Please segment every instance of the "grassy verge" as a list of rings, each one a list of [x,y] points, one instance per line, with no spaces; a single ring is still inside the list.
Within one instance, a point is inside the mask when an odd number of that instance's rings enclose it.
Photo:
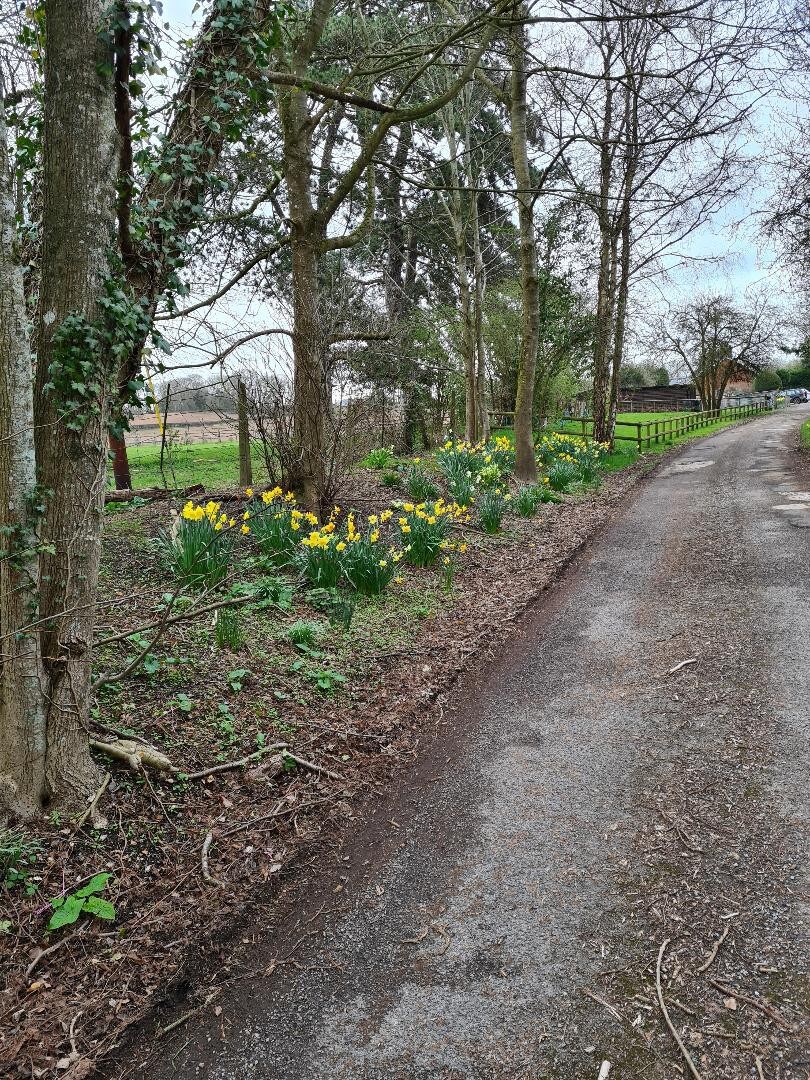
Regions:
[[[810,419],[807,419],[802,426],[800,430],[800,446],[805,450],[810,451]]]

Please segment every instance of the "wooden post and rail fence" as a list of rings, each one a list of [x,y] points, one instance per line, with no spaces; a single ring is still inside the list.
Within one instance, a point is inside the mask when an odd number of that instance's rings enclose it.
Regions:
[[[660,443],[670,442],[689,433],[709,426],[719,421],[731,421],[749,418],[772,410],[764,401],[746,405],[732,406],[715,410],[683,413],[675,416],[643,422],[637,421],[616,420],[614,441],[634,443],[640,452]],[[562,420],[558,426],[543,429],[546,433],[575,434],[587,439],[593,439],[593,419],[589,417],[569,417]],[[514,413],[491,412],[491,417],[501,421],[501,426],[509,426],[507,416],[513,419]]]

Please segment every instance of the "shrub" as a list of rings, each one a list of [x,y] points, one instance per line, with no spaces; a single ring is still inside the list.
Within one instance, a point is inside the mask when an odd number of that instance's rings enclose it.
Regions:
[[[168,534],[162,533],[158,539],[172,572],[179,580],[190,587],[212,589],[227,577],[231,557],[232,530],[237,526],[237,521],[221,511],[220,503],[210,501],[203,506],[188,501],[179,515],[175,515]]]
[[[372,469],[385,469],[396,459],[391,448],[384,447],[370,450],[363,459],[360,464],[364,467]]]
[[[777,391],[782,388],[782,379],[777,371],[770,369],[766,369],[757,373],[754,379],[753,386],[754,391],[759,392]]]
[[[479,524],[488,533],[493,534],[499,531],[507,508],[507,498],[499,488],[483,492],[478,504],[479,516]]]
[[[453,521],[462,516],[461,507],[446,504],[443,499],[439,498],[433,502],[414,505],[408,502],[403,505],[404,514],[398,521],[405,546],[405,556],[408,562],[418,566],[426,567],[435,563],[446,540]]]
[[[396,471],[385,471],[381,477],[381,482],[386,488],[393,489],[398,488],[401,483],[401,475]]]
[[[421,502],[436,498],[439,494],[438,488],[423,468],[417,463],[413,463],[405,475],[405,486],[409,496],[416,502]]]

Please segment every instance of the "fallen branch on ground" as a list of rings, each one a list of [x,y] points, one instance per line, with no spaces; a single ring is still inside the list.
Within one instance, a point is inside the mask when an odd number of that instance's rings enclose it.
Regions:
[[[792,1033],[795,1029],[782,1015],[777,1009],[767,1003],[737,990],[715,979],[709,978],[709,982],[715,989],[729,996],[737,999],[755,1008],[771,1019],[784,1030]]]
[[[720,937],[718,938],[703,964],[696,969],[696,973],[701,973],[707,970],[714,961],[720,948],[728,935],[731,928],[731,923],[727,923]]]
[[[179,1018],[158,1031],[158,1037],[162,1036],[176,1029],[197,1013],[207,1007],[221,992],[221,987],[218,987],[208,995],[202,1003],[184,1014]]]
[[[203,843],[201,853],[201,864],[202,876],[205,883],[212,886],[223,887],[225,883],[215,878],[210,874],[208,857],[213,841],[213,833],[208,830]]]
[[[59,940],[54,944],[38,952],[26,969],[24,977],[29,978],[35,969],[44,958],[53,953],[67,943],[73,940],[85,931],[87,925],[82,925],[72,933]]]
[[[685,1060],[693,1077],[697,1080],[702,1080],[702,1077],[696,1066],[679,1033],[670,1019],[664,999],[661,978],[661,969],[663,957],[666,949],[671,939],[665,939],[660,948],[656,966],[656,988],[659,1004],[666,1024]]]
[[[151,745],[126,738],[113,743],[90,738],[91,748],[125,764],[134,771],[138,771],[142,767],[149,767],[161,772],[173,772],[177,771],[168,757]]]
[[[78,832],[83,826],[86,821],[94,812],[101,797],[109,784],[111,779],[111,775],[108,771],[89,805],[77,822],[74,828],[74,832]]]
[[[276,750],[286,749],[287,743],[274,743],[259,750],[239,760],[219,764],[191,773],[187,774],[173,767],[172,771],[177,772],[184,781],[196,781],[218,773],[233,770],[247,765],[262,758]],[[281,766],[281,758],[279,754],[279,766]]]
[[[128,502],[135,498],[150,500],[173,497],[188,497],[205,493],[205,487],[201,484],[196,484],[184,489],[176,490],[156,487],[137,489],[118,489],[105,492],[105,503],[116,502]]]
[[[345,778],[338,774],[316,763],[307,760],[296,755],[288,750],[285,750],[283,756],[289,758],[302,767],[325,775],[332,779],[340,782],[344,782]]]
[[[670,676],[683,668],[691,665],[697,663],[697,658],[691,658],[681,662],[670,669],[665,673]]]
[[[587,988],[580,987],[580,992],[604,1007],[609,1011],[614,1018],[623,1023],[623,1018],[616,1008],[594,992]]]

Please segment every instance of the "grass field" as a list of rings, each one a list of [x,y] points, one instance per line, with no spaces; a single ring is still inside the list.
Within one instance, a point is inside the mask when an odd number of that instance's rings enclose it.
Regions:
[[[165,458],[163,475],[160,470],[160,448],[156,446],[132,446],[128,451],[134,489],[156,486],[182,489],[197,484],[202,484],[209,490],[234,486],[238,483],[238,447],[235,440],[217,442],[186,442],[170,449]],[[634,444],[622,438],[623,433],[620,427],[617,436],[617,448],[605,461],[605,471],[617,471],[633,463],[638,457]],[[618,413],[617,422],[625,421],[646,423],[683,415],[676,412],[638,413]],[[685,435],[674,441],[678,443],[711,434],[735,421],[723,420]],[[255,446],[252,455],[254,482],[260,485],[267,480],[263,459]],[[810,421],[802,427],[802,445],[810,446]],[[646,453],[661,453],[673,444],[669,442],[652,446]],[[512,435],[511,429],[497,429],[493,434]],[[624,429],[624,436],[630,435],[629,429]],[[574,425],[569,429],[576,433]]]
[[[207,488],[228,487],[237,483],[239,474],[238,443],[233,441],[186,443],[175,447],[165,456],[163,475],[160,470],[160,448],[156,446],[135,446],[129,448],[128,453],[133,484],[136,489],[154,486],[184,488],[201,482]],[[252,455],[254,482],[261,484],[267,478],[261,453],[255,447]]]
[[[624,422],[645,424],[686,415],[681,412],[627,412],[617,414],[617,422],[616,443],[636,443],[636,430],[619,426]],[[732,419],[721,419],[706,426],[687,433],[671,441],[663,441],[644,449],[644,453],[661,453],[669,447],[675,445],[711,434],[740,421]],[[581,431],[580,425],[572,424],[568,425],[563,422],[558,426],[560,430],[569,430],[575,434]]]

